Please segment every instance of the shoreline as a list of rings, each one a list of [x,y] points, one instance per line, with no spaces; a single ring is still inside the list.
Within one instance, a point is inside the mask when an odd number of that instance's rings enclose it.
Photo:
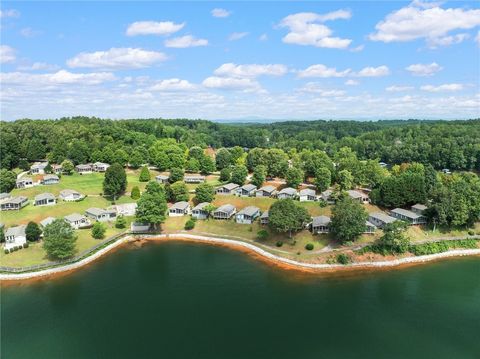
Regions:
[[[67,274],[82,267],[86,266],[123,245],[130,243],[156,241],[184,241],[222,246],[243,252],[253,257],[286,270],[293,270],[311,273],[326,273],[331,274],[339,272],[346,272],[391,269],[397,267],[404,267],[449,258],[467,256],[480,256],[480,249],[459,249],[430,255],[406,257],[397,259],[384,261],[356,262],[345,265],[339,264],[314,263],[298,261],[273,254],[253,244],[237,240],[183,233],[169,234],[145,235],[135,236],[129,235],[115,242],[100,250],[92,255],[74,263],[59,267],[51,268],[34,272],[5,274],[5,273],[0,274],[0,280],[2,283],[7,282],[14,282],[53,278],[58,276]]]

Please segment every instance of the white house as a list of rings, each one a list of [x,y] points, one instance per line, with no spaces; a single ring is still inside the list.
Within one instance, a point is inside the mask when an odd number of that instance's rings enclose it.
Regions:
[[[41,182],[43,185],[47,185],[58,184],[60,180],[58,176],[54,174],[48,174],[44,176]]]
[[[33,182],[32,178],[28,177],[23,177],[21,178],[16,180],[16,187],[19,188],[29,188],[34,186],[34,182]]]
[[[247,184],[237,188],[237,195],[243,197],[247,197],[252,196],[254,195],[257,188],[255,185],[251,184]]]
[[[84,195],[83,195],[76,191],[71,189],[67,189],[60,191],[59,197],[64,201],[78,201],[84,198]]]
[[[258,197],[271,197],[275,195],[276,193],[276,187],[270,185],[266,185],[257,190],[255,194],[257,198]]]
[[[229,204],[225,204],[216,209],[213,213],[213,218],[218,219],[229,219],[236,213],[236,209],[233,205]]]
[[[74,213],[64,217],[64,220],[74,229],[78,229],[82,228],[89,227],[91,224],[90,220],[85,216],[78,213]]]
[[[420,215],[423,215],[427,208],[428,207],[422,204],[417,203],[411,207],[411,211]]]
[[[369,214],[368,221],[377,227],[382,228],[386,225],[395,222],[397,219],[386,214],[382,212],[377,212]]]
[[[231,195],[235,194],[236,191],[239,186],[238,184],[233,183],[229,183],[224,185],[223,185],[216,188],[216,193],[222,195]]]
[[[312,233],[317,234],[329,233],[330,231],[330,224],[331,220],[330,217],[322,215],[323,216],[317,216],[312,218],[312,222],[310,226],[311,228]]]
[[[376,229],[376,226],[370,222],[368,221],[366,221],[366,230],[363,232],[367,234],[371,234],[375,233]]]
[[[306,188],[299,191],[299,198],[300,202],[307,201],[316,201],[317,199],[316,193],[315,190],[308,188]]]
[[[287,187],[278,192],[277,197],[279,199],[294,199],[296,198],[298,194],[296,189],[289,187]]]
[[[93,208],[88,208],[85,212],[86,216],[87,216],[97,221],[103,222],[113,220],[116,216],[116,212],[113,210],[105,210],[100,208],[92,207]]]
[[[264,225],[268,225],[269,221],[269,213],[270,212],[266,211],[262,213],[260,217],[260,224]]]
[[[191,208],[189,203],[185,201],[179,201],[181,202],[177,202],[170,207],[168,211],[169,211],[169,216],[173,217],[178,216],[182,216],[187,215],[191,213]]]
[[[132,233],[144,233],[149,231],[150,229],[150,224],[146,223],[132,222],[130,228]]]
[[[118,216],[122,215],[123,216],[134,216],[136,213],[137,203],[127,203],[123,204],[119,204],[109,207],[108,210],[110,210],[115,211]]]
[[[368,195],[362,192],[355,190],[348,190],[347,192],[350,197],[351,198],[361,203],[366,204],[370,203],[370,199]]]
[[[199,175],[185,175],[184,178],[184,182],[187,183],[200,183],[205,182],[205,176]]]
[[[334,192],[330,189],[327,189],[320,194],[319,199],[320,199],[328,203],[329,204],[334,204],[335,202],[332,197],[333,193]]]
[[[56,200],[55,196],[51,193],[45,192],[35,196],[34,201],[34,205],[37,206],[55,205],[56,204]]]
[[[35,162],[30,168],[30,173],[33,174],[45,174],[45,169],[48,165],[48,162]]]
[[[12,197],[10,193],[2,192],[4,193],[0,193],[0,201],[2,201],[6,199],[8,199]]]
[[[94,171],[99,172],[106,172],[106,171],[110,166],[109,164],[101,162],[95,162],[92,166]]]
[[[260,216],[260,210],[258,207],[252,206],[248,206],[240,210],[236,215],[236,222],[242,224],[252,224],[256,218]]]
[[[21,226],[12,227],[8,228],[6,232],[5,233],[5,243],[4,248],[9,250],[10,249],[14,247],[20,246],[24,247],[22,246],[27,242],[26,239],[26,232],[25,234],[26,225],[19,225]]]
[[[63,169],[62,165],[54,164],[55,165],[51,165],[52,169],[53,172],[58,175],[59,173],[60,175],[63,171]]]
[[[157,175],[155,178],[157,182],[163,184],[168,183],[169,179],[169,176],[160,174],[161,175]]]
[[[19,210],[26,206],[28,203],[28,198],[24,196],[16,196],[14,197],[6,198],[1,201],[0,202],[0,208],[2,211],[9,210]]]
[[[90,164],[80,164],[76,166],[75,167],[76,171],[80,174],[88,174],[93,173],[93,166]]]
[[[406,221],[413,225],[426,224],[427,221],[425,217],[412,211],[400,208],[396,208],[392,210],[391,211],[391,216],[392,216],[398,219]]]
[[[209,215],[208,211],[204,209],[211,203],[206,202],[202,202],[195,206],[192,210],[192,217],[196,219],[207,219]]]

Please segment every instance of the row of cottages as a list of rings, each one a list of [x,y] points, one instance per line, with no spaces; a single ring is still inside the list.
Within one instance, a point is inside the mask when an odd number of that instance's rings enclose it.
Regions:
[[[15,196],[13,197],[9,194],[3,194],[2,192],[2,199],[0,199],[0,209],[1,211],[12,210],[19,210],[26,206],[29,202],[27,197],[23,196]]]
[[[331,223],[331,219],[327,216],[322,215],[318,216],[312,218],[312,222],[308,225],[310,229],[313,234],[322,234],[329,233],[331,229],[330,227]],[[364,234],[371,234],[375,233],[377,227],[374,224],[367,220],[365,223],[365,228]]]
[[[92,207],[93,208],[88,208],[85,212],[86,216],[100,222],[110,221],[114,219],[116,219],[115,218],[117,214],[115,210],[105,210],[100,208]]]
[[[427,207],[421,204],[417,204],[412,206],[410,210],[400,208],[396,208],[390,211],[391,216],[401,220],[409,222],[412,225],[421,225],[427,223],[427,219],[423,214]]]
[[[64,217],[64,220],[74,229],[79,229],[88,227],[91,225],[91,221],[84,215],[78,213],[74,213]]]
[[[101,162],[96,162],[92,164],[90,163],[84,164],[80,164],[74,167],[76,168],[77,173],[82,174],[87,174],[95,172],[106,172],[106,171],[110,166],[109,164]]]
[[[77,201],[82,200],[85,196],[77,191],[75,190],[70,189],[67,189],[60,191],[59,197],[64,201],[70,202],[73,201]]]
[[[42,206],[55,205],[56,203],[56,197],[51,193],[45,192],[35,196],[34,201],[34,205],[37,206]]]
[[[27,242],[26,237],[26,225],[21,225],[19,226],[11,227],[6,230],[5,235],[5,243],[4,248],[8,250],[9,250],[14,247],[22,246]]]
[[[182,216],[187,215],[191,213],[191,208],[189,203],[185,201],[179,201],[181,202],[177,202],[170,207],[169,210],[169,216],[173,217],[178,216]]]

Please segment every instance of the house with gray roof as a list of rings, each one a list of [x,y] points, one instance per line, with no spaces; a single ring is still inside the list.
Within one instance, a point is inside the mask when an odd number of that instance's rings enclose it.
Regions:
[[[312,221],[310,225],[311,232],[314,234],[318,234],[329,233],[330,231],[330,225],[331,221],[330,217],[322,215],[321,216],[317,216],[312,218]]]
[[[93,168],[92,164],[80,164],[76,166],[75,165],[75,170],[80,174],[88,174],[93,173]]]
[[[169,176],[161,174],[155,177],[155,180],[159,183],[164,184],[168,183],[169,179]]]
[[[198,204],[192,209],[192,217],[196,219],[207,219],[209,215],[209,213],[205,208],[211,204],[207,202],[203,202]]]
[[[95,162],[92,166],[93,171],[98,172],[106,172],[106,171],[110,166],[109,164],[101,162]]]
[[[54,164],[52,166],[51,164],[52,170],[53,172],[58,175],[59,173],[60,175],[63,171],[63,169],[62,165]]]
[[[370,199],[368,195],[368,194],[365,193],[360,191],[354,190],[348,190],[347,192],[350,198],[364,204],[366,204],[370,203]]]
[[[78,192],[78,191],[70,189],[67,189],[60,191],[59,197],[64,201],[78,201],[84,198],[85,196]]]
[[[134,233],[145,233],[150,231],[150,227],[151,227],[149,223],[132,222],[130,228],[131,232]]]
[[[427,206],[426,206],[422,204],[417,203],[411,207],[411,211],[420,215],[423,215],[426,210],[427,210]]]
[[[213,213],[213,218],[216,219],[230,219],[236,213],[236,209],[233,205],[229,204],[225,204],[217,208]]]
[[[266,211],[262,213],[260,217],[260,224],[263,225],[268,225],[269,221],[269,213],[270,212]]]
[[[234,183],[229,183],[224,185],[223,185],[216,188],[216,193],[220,195],[232,195],[236,193],[237,188],[239,188],[239,185]]]
[[[191,213],[191,208],[189,203],[185,201],[175,202],[169,209],[168,212],[170,217],[178,216],[182,216],[187,215]]]
[[[17,196],[13,197],[7,198],[1,201],[0,202],[0,209],[1,211],[12,210],[19,210],[26,206],[28,203],[28,198],[24,196]]]
[[[19,225],[21,226],[12,227],[8,228],[5,233],[5,243],[4,248],[8,250],[12,249],[10,248],[21,246],[22,248],[26,241],[27,243],[25,229],[26,231],[26,225]]]
[[[45,192],[35,196],[34,201],[34,205],[37,206],[55,205],[56,203],[56,197],[51,193]]]
[[[277,197],[279,199],[294,199],[296,198],[298,194],[296,189],[289,187],[284,188],[278,192]]]
[[[48,162],[36,162],[30,166],[30,173],[33,174],[45,174],[45,168],[48,166]]]
[[[201,175],[185,175],[183,180],[184,180],[185,183],[200,183],[205,182],[206,177]]]
[[[371,234],[375,233],[376,229],[376,226],[367,220],[365,224],[366,226],[366,228],[364,232],[366,234]]]
[[[16,187],[20,189],[25,188],[29,188],[34,186],[34,182],[33,182],[32,178],[28,177],[23,177],[21,178],[16,180]]]
[[[247,197],[254,196],[257,188],[255,185],[251,184],[246,184],[238,188],[237,189],[237,195],[243,197]]]
[[[368,221],[374,225],[379,228],[383,228],[388,224],[395,222],[397,219],[388,215],[388,214],[381,212],[376,212],[374,213],[370,213],[368,219]]]
[[[105,210],[100,208],[94,207],[90,208],[88,208],[85,212],[86,216],[87,216],[97,221],[103,222],[113,220],[116,216],[116,211],[112,210]]]
[[[58,184],[60,180],[58,176],[54,174],[48,174],[44,176],[41,182],[43,185],[47,185]]]
[[[79,229],[88,227],[91,225],[91,221],[85,216],[78,213],[74,213],[64,217],[64,220],[74,229]]]
[[[400,208],[396,208],[390,211],[391,215],[392,216],[401,220],[406,221],[413,225],[426,224],[427,222],[426,217],[423,216],[412,211]]]
[[[11,198],[12,197],[10,193],[2,192],[4,193],[0,193],[0,201]]]
[[[52,223],[52,222],[56,220],[56,218],[52,217],[48,217],[39,222],[42,227],[44,228],[48,225]]]
[[[319,199],[320,199],[329,204],[334,204],[335,202],[332,197],[333,193],[333,190],[329,189],[327,189],[320,194]]]
[[[270,197],[275,196],[277,192],[276,187],[270,185],[266,185],[256,190],[255,195],[257,197]]]
[[[315,190],[308,188],[306,188],[299,191],[299,200],[300,202],[307,201],[316,201],[317,199],[316,193]]]
[[[252,224],[256,218],[260,216],[260,210],[258,207],[252,206],[248,206],[240,210],[236,215],[236,222],[240,224]]]

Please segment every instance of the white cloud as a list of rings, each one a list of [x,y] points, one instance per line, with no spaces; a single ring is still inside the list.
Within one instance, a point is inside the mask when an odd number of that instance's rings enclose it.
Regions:
[[[297,90],[301,92],[314,93],[320,96],[325,97],[334,97],[343,96],[347,93],[346,92],[342,90],[332,89],[324,89],[321,84],[314,82],[308,82],[302,87]]]
[[[359,52],[363,51],[363,50],[365,46],[366,45],[361,44],[363,45],[356,46],[355,48],[351,48],[350,51],[353,52]]]
[[[228,38],[229,41],[234,41],[239,40],[248,35],[250,33],[246,32],[233,32],[235,33],[231,33]]]
[[[187,35],[183,36],[170,39],[165,40],[165,43],[164,43],[166,47],[177,48],[187,48],[192,47],[207,46],[208,44],[208,40],[206,39],[198,39],[190,35]]]
[[[131,24],[127,27],[126,35],[130,36],[147,35],[169,35],[174,33],[182,29],[185,25],[185,23],[176,24],[176,23],[169,21],[162,22],[148,21],[139,21]]]
[[[329,78],[330,77],[346,77],[351,73],[351,69],[347,69],[339,72],[336,68],[329,68],[322,64],[317,64],[311,66],[304,70],[298,71],[298,77],[304,78],[311,77]]]
[[[265,34],[262,34],[259,38],[260,41],[267,41],[268,39],[268,35],[264,33]]]
[[[430,64],[413,64],[407,67],[406,66],[406,70],[412,73],[412,75],[419,76],[430,76],[442,70],[444,68],[439,65],[434,62]]]
[[[351,79],[347,80],[345,83],[345,85],[350,86],[354,86],[359,85],[359,82],[355,80]]]
[[[448,36],[449,32],[461,29],[470,29],[480,25],[480,9],[449,8],[445,9],[441,8],[439,3],[432,4],[415,1],[409,5],[387,15],[385,19],[380,22],[376,25],[376,32],[369,36],[371,40],[376,41],[390,42],[401,41],[410,41],[423,38],[432,46],[447,45],[463,41],[465,38],[465,34],[459,34],[452,36]]]
[[[377,67],[366,67],[362,69],[362,70],[355,74],[355,76],[362,77],[377,77],[386,76],[390,74],[390,71],[388,67],[384,65]]]
[[[6,10],[0,10],[0,18],[17,17],[21,16],[20,15],[20,12],[14,9],[10,9]]]
[[[476,38],[475,36],[475,40],[480,47],[480,29],[477,33]]]
[[[16,59],[16,53],[15,49],[7,45],[1,45],[0,48],[0,63],[11,63],[15,61]]]
[[[81,53],[67,61],[67,65],[72,68],[91,68],[114,69],[142,68],[147,67],[159,62],[165,61],[167,57],[164,53],[155,51],[150,51],[137,48],[112,48],[106,51],[86,52]]]
[[[25,65],[21,65],[17,67],[17,70],[22,71],[32,71],[43,70],[50,71],[57,70],[59,66],[40,62],[34,62],[33,64]]]
[[[250,78],[243,78],[223,77],[213,76],[205,79],[202,84],[208,88],[222,89],[233,90],[260,90],[261,88],[258,82]]]
[[[149,90],[154,91],[189,91],[194,90],[198,87],[186,80],[176,79],[178,78],[173,78],[171,79],[167,79],[159,81],[149,88]]]
[[[221,18],[225,18],[231,15],[231,11],[230,13],[228,10],[220,8],[216,8],[211,11],[211,15],[214,17]]]
[[[384,89],[388,92],[398,92],[409,91],[414,89],[414,87],[410,86],[405,86],[393,85],[386,88]]]
[[[253,78],[264,75],[277,76],[281,76],[287,73],[288,70],[286,66],[281,64],[269,64],[265,65],[253,64],[238,65],[233,63],[226,63],[217,68],[214,72],[215,75],[220,76],[226,77],[245,78]]]
[[[27,27],[20,30],[21,37],[22,36],[26,38],[31,38],[36,36],[40,34],[42,32],[33,29],[29,27]]]
[[[57,71],[59,72],[44,74],[35,74],[20,72],[16,72],[0,73],[0,82],[6,84],[13,84],[30,86],[33,85],[49,85],[72,84],[94,85],[109,81],[115,80],[115,76],[111,73],[107,72],[93,73],[74,73],[64,70]]]
[[[456,83],[452,83],[450,84],[444,84],[436,86],[431,85],[427,85],[421,86],[421,90],[431,92],[458,91],[462,90],[465,87],[461,84]]]
[[[308,12],[292,14],[286,17],[280,22],[279,26],[288,28],[290,32],[281,40],[285,43],[326,48],[333,48],[344,49],[348,47],[352,41],[351,39],[345,39],[331,36],[333,32],[330,28],[323,24],[323,22],[340,19],[349,19],[351,16],[351,12],[347,10],[339,10],[325,14],[320,14]]]
[[[448,46],[453,44],[457,44],[462,42],[470,37],[470,35],[466,33],[462,33],[454,35],[441,37],[439,38],[428,39],[427,42],[429,47],[432,48],[436,48],[440,46]]]

